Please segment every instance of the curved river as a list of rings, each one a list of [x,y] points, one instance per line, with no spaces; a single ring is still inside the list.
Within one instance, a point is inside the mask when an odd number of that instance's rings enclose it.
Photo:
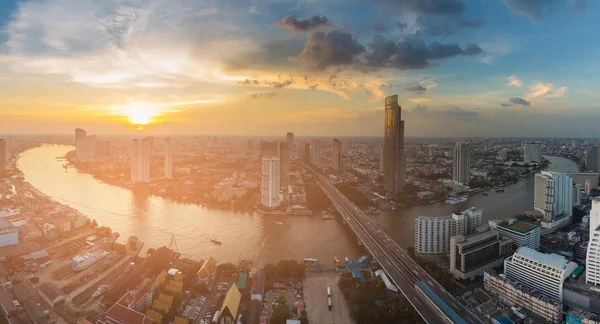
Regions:
[[[63,162],[56,159],[73,150],[72,146],[53,145],[34,148],[22,153],[18,161],[18,166],[23,172],[26,180],[42,192],[57,201],[69,205],[95,220],[102,226],[108,226],[121,234],[121,241],[132,235],[138,236],[149,247],[168,246],[174,234],[179,252],[192,259],[202,259],[212,255],[219,262],[230,261],[236,263],[241,259],[250,259],[260,265],[285,259],[317,258],[326,264],[333,264],[332,258],[355,257],[360,253],[353,236],[342,228],[340,222],[323,220],[317,217],[274,215],[263,215],[252,212],[238,212],[208,208],[192,204],[184,204],[154,196],[144,196],[125,189],[97,181],[91,175],[80,173],[72,168],[66,170],[62,167]],[[485,219],[508,218],[532,207],[533,180],[527,179],[507,188],[505,193],[492,193],[488,196],[477,195],[464,204],[452,206],[443,203],[421,206],[384,213],[372,217],[380,224],[403,246],[412,246],[414,239],[414,219],[419,216],[447,215],[456,207],[465,208],[471,206],[483,207]],[[567,159],[548,157],[553,162],[551,170],[570,172],[576,171],[576,165]],[[224,243],[218,246],[209,240],[214,236]]]

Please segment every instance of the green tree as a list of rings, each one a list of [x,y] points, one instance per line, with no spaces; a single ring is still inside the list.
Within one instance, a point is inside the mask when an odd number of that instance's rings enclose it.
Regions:
[[[216,270],[217,274],[227,277],[230,277],[237,273],[237,268],[234,264],[227,262],[229,263],[223,263],[218,265]]]
[[[277,307],[274,308],[269,324],[285,324],[287,320],[293,317],[293,314],[289,307],[284,303],[280,303]]]

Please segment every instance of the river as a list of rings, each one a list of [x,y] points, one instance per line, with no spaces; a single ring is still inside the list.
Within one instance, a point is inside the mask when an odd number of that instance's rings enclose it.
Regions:
[[[99,182],[90,175],[81,173],[72,168],[65,170],[58,158],[75,148],[71,146],[53,145],[34,148],[22,153],[18,161],[18,167],[23,171],[26,181],[56,201],[69,205],[95,220],[102,226],[108,226],[120,233],[122,241],[134,234],[149,247],[168,246],[174,234],[179,252],[185,257],[199,260],[212,256],[219,262],[229,261],[236,263],[241,259],[249,259],[260,265],[285,259],[302,259],[306,257],[316,258],[329,265],[333,264],[332,258],[355,257],[360,253],[354,237],[342,228],[341,222],[305,216],[263,215],[252,212],[238,212],[208,208],[193,204],[184,204],[154,196],[144,196],[129,190]],[[533,180],[527,179],[507,188],[504,193],[492,193],[488,196],[477,195],[465,203],[453,206],[441,203],[387,212],[372,217],[403,246],[412,246],[414,242],[414,219],[419,216],[449,215],[455,207],[465,208],[472,206],[484,208],[484,219],[508,218],[532,207]],[[548,157],[556,171],[571,172],[576,171],[576,165],[571,161],[560,158]],[[218,246],[209,240],[214,236],[224,243]]]

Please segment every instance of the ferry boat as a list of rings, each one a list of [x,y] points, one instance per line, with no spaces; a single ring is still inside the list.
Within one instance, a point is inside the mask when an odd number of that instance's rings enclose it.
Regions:
[[[105,257],[109,254],[107,251],[101,250],[96,251],[87,253],[82,255],[78,255],[73,258],[72,267],[73,271],[81,271],[85,269],[94,264]]]
[[[218,244],[222,244],[222,242],[216,238],[211,238],[211,241],[214,243]]]
[[[304,261],[306,263],[311,263],[318,262],[318,260],[313,258],[304,258],[303,262]]]
[[[467,196],[464,196],[460,197],[454,197],[448,198],[445,202],[452,205],[468,201],[468,197]]]
[[[99,286],[97,290],[93,293],[92,297],[95,298],[99,296],[105,292],[109,286],[110,285],[104,284],[100,286]]]

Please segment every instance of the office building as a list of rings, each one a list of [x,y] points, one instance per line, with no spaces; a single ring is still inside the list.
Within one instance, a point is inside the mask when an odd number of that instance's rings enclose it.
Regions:
[[[311,157],[311,162],[316,165],[320,164],[320,140],[318,139],[314,139],[312,140]]]
[[[592,182],[589,180],[585,180],[584,187],[584,191],[586,195],[590,195],[590,194],[592,190]]]
[[[15,227],[13,225],[8,219],[4,218],[0,218],[0,247],[11,245],[15,245],[19,243],[18,229]]]
[[[455,145],[453,153],[453,180],[460,183],[464,184],[468,184],[470,180],[470,147],[469,143],[460,142]]]
[[[600,199],[593,199],[589,217],[589,239],[586,260],[586,282],[591,284],[598,285],[600,284],[600,216]]]
[[[420,216],[415,219],[415,253],[422,255],[428,255],[445,254],[449,252],[450,246],[450,238],[453,234],[453,219],[448,216],[430,217]]]
[[[343,156],[341,143],[338,139],[334,139],[333,141],[332,150],[332,167],[334,171],[338,171],[338,172],[342,170],[342,156]]]
[[[517,247],[526,246],[532,249],[537,250],[540,246],[540,240],[541,232],[540,225],[514,219],[507,220],[491,220],[488,222],[490,227],[500,233],[501,236],[510,238]]]
[[[592,146],[586,153],[585,159],[586,169],[589,171],[596,172],[600,172],[600,169],[598,165],[600,160],[599,157],[600,151],[597,146]]]
[[[279,206],[280,202],[280,174],[279,176],[280,168],[280,161],[278,157],[263,157],[262,160],[261,183],[261,202],[265,207],[274,208]]]
[[[563,306],[561,302],[556,299],[547,297],[535,289],[531,289],[517,282],[502,277],[492,270],[487,270],[484,274],[484,286],[487,291],[498,297],[503,302],[512,307],[522,307],[551,323],[561,323]]]
[[[534,209],[542,214],[542,226],[546,228],[553,228],[563,224],[569,220],[572,215],[573,199],[573,180],[570,175],[563,173],[543,171],[535,175]]]
[[[286,141],[288,149],[291,155],[291,152],[296,152],[294,137],[294,133],[292,132],[288,132],[286,135]]]
[[[150,148],[149,143],[147,139],[134,139],[132,143],[131,150],[131,181],[135,183],[146,183],[150,182]]]
[[[404,150],[404,122],[401,118],[401,108],[398,103],[398,95],[393,95],[385,98],[385,115],[383,157],[383,186],[388,196],[394,196],[403,191],[406,179],[406,158]]]
[[[573,186],[572,193],[573,197],[572,199],[572,203],[573,207],[582,205],[581,204],[581,185],[577,184],[574,184]]]
[[[173,178],[172,167],[173,169],[173,164],[172,160],[173,156],[173,143],[171,139],[167,138],[165,141],[164,151],[165,157],[165,161],[164,159],[165,164],[164,169],[165,173],[165,177],[168,179],[172,179]]]
[[[279,160],[279,169],[278,173],[280,177],[280,188],[287,188],[289,181],[289,165],[290,163],[289,150],[287,142],[281,141],[261,141],[261,162],[263,157],[277,157]]]
[[[537,163],[541,162],[542,157],[541,152],[541,144],[539,143],[525,143],[524,146],[524,162],[533,162]]]
[[[469,235],[474,233],[476,228],[483,225],[483,210],[475,207],[472,207],[460,213],[453,213],[451,217],[452,217],[453,221],[453,231],[452,235]]]
[[[482,276],[485,270],[491,268],[501,266],[505,256],[508,254],[512,247],[512,241],[507,238],[502,238],[498,232],[492,230],[489,230],[466,236],[458,235],[451,237],[450,244],[450,271],[456,279],[469,279],[478,276]]]
[[[563,302],[563,286],[564,282],[578,266],[576,263],[568,261],[566,258],[557,254],[545,254],[523,246],[518,249],[513,255],[504,261],[504,271],[507,279],[517,282],[530,289],[538,290],[544,296]]]
[[[76,128],[75,131],[75,142],[81,141],[85,139],[87,135],[87,134],[85,130],[80,128]]]
[[[2,176],[5,174],[7,166],[7,143],[4,138],[0,138],[0,176]]]

